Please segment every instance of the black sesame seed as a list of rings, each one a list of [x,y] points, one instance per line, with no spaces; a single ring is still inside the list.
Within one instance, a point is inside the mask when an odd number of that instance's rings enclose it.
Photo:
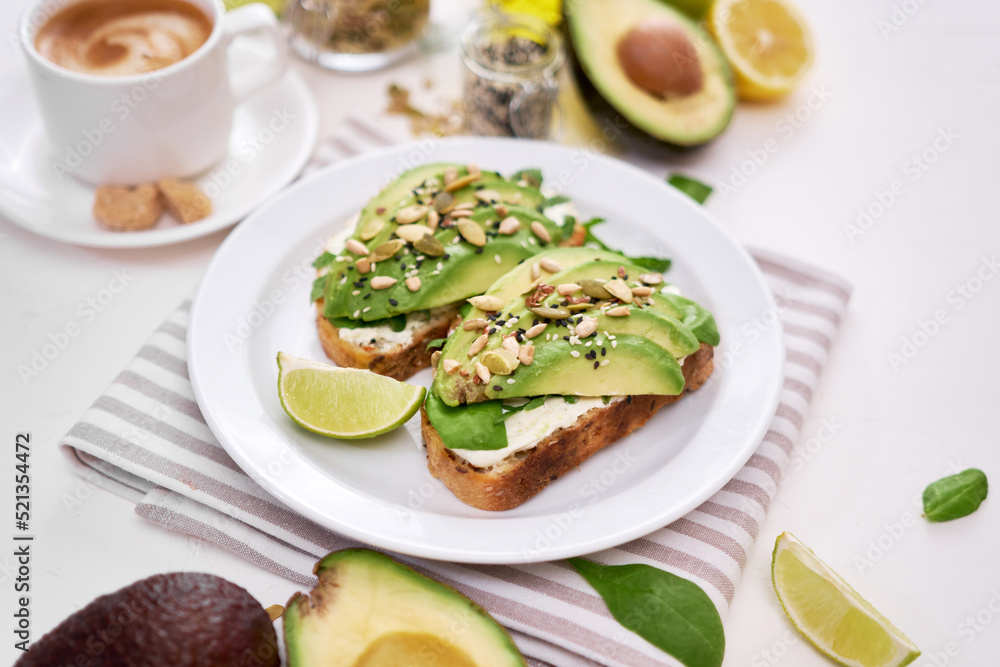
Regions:
[[[477,247],[475,251],[474,250],[475,254],[482,254],[484,250],[484,248],[482,247]]]
[[[539,320],[537,318],[532,320],[532,326],[535,326],[539,324]]]
[[[368,294],[364,295],[363,299],[367,299],[372,296],[372,293],[370,291]]]
[[[491,328],[488,330],[488,334],[491,335],[495,333],[496,333],[497,329],[495,328]]]
[[[376,340],[377,339],[373,338],[370,340],[370,344],[374,345],[376,344]]]
[[[400,267],[402,271],[404,271],[406,270],[406,266],[405,262],[401,262],[401,263]]]
[[[391,299],[388,299],[389,304],[393,306],[397,306],[399,304],[398,303],[395,299],[389,298]]]
[[[502,387],[499,385],[494,385],[493,388],[493,390],[498,392],[501,391],[502,391]]]
[[[596,361],[594,363],[594,369],[596,369],[600,366],[600,362]]]
[[[606,348],[602,347],[601,352],[601,357],[606,356]]]
[[[506,320],[497,320],[496,323],[499,326],[504,326],[506,322]]]
[[[443,255],[443,259],[446,260],[447,260],[450,258],[450,254],[446,253]]]
[[[415,267],[419,270],[421,268],[423,261],[424,260],[418,260],[416,263]]]
[[[564,340],[569,341],[569,337],[568,335],[564,335],[563,338]]]

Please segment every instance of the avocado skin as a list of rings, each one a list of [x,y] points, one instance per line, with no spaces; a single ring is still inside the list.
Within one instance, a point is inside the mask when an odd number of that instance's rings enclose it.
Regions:
[[[268,615],[257,600],[241,587],[215,575],[200,573],[172,573],[153,576],[96,599],[30,646],[30,650],[18,660],[15,667],[49,667],[84,664],[90,667],[119,667],[133,665],[147,667],[216,667],[250,664],[266,667],[280,667],[276,633]]]
[[[689,153],[712,142],[727,127],[735,110],[735,98],[717,135],[708,140],[695,142],[673,141],[654,136],[634,125],[605,98],[601,95],[584,70],[577,54],[577,46],[574,42],[570,28],[570,18],[565,11],[580,2],[576,2],[564,5],[562,32],[567,52],[567,61],[573,74],[580,95],[594,118],[602,127],[602,136],[632,148],[639,150],[677,154]],[[730,90],[736,90],[732,72],[726,68],[726,84]],[[690,16],[686,11],[678,7],[673,8],[678,11]]]
[[[481,666],[525,667],[524,660],[507,631],[483,609],[456,590],[418,572],[386,555],[372,550],[355,548],[334,551],[318,561],[314,569],[319,581],[309,594],[297,593],[289,600],[283,618],[283,623],[288,667],[350,664],[341,653],[334,654],[328,641],[332,637],[366,642],[357,653],[362,653],[388,634],[402,634],[398,625],[385,632],[377,626],[381,614],[397,619],[396,611],[405,610],[416,625],[403,631],[414,635],[438,632],[443,641],[450,643]],[[376,604],[392,605],[390,609],[352,607],[343,601],[352,599],[353,588],[363,587],[361,598],[367,605]],[[445,609],[452,617],[447,625],[437,628],[420,627],[418,623],[427,618],[439,618]],[[436,606],[432,613],[420,613],[423,605]],[[488,643],[469,647],[463,642],[475,640]],[[464,628],[464,632],[456,632],[455,627]],[[351,623],[362,625],[352,628],[348,627]]]

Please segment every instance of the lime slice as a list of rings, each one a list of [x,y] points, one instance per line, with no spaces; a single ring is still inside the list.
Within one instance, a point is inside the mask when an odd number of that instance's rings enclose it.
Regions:
[[[850,667],[901,667],[914,661],[921,654],[917,647],[844,580],[790,533],[784,532],[777,538],[772,560],[772,581],[779,600],[793,625],[820,650],[841,664]]]
[[[810,69],[813,59],[813,43],[804,19],[795,7],[787,0],[715,0],[710,8],[708,25],[733,69],[739,96],[746,100],[771,100],[783,96],[794,88]]]
[[[290,418],[306,429],[330,437],[344,439],[356,439],[372,437],[395,429],[411,418],[425,401],[426,388],[408,384],[365,370],[343,368],[299,358],[279,351],[277,359],[279,369],[278,388],[281,405]]]

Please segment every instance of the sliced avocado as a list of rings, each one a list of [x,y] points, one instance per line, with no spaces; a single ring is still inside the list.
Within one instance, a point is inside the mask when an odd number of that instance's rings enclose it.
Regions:
[[[714,347],[720,344],[720,336],[714,316],[706,309],[699,304],[687,298],[677,295],[666,293],[655,293],[652,298],[657,308],[667,313],[672,317],[681,321],[696,337],[698,341]]]
[[[697,146],[710,140],[726,129],[734,109],[736,98],[731,71],[727,62],[709,34],[681,12],[660,0],[578,0],[566,8],[565,17],[572,50],[575,74],[583,97],[596,115],[614,123],[609,127],[620,127],[622,118],[631,133],[678,147]]]
[[[349,549],[331,553],[316,564],[318,583],[308,596],[297,592],[288,603],[283,619],[289,667],[385,667],[403,665],[414,667],[523,667],[524,661],[507,632],[480,607],[453,589],[424,576],[380,553],[364,549]]]
[[[667,354],[655,343],[639,336],[623,335],[615,337],[615,347],[606,341],[607,356],[601,357],[599,348],[581,348],[561,339],[536,345],[534,362],[529,366],[520,366],[510,378],[515,382],[508,385],[507,378],[499,377],[485,387],[485,399],[510,398],[553,394],[585,396],[641,395],[645,394],[676,395],[682,393],[685,382],[681,367],[672,355]],[[596,360],[585,357],[594,351]],[[608,366],[601,365],[604,360],[608,360]],[[574,351],[578,353],[577,357],[571,356]]]
[[[358,271],[354,256],[345,250],[341,255],[344,261],[333,261],[329,266],[324,293],[324,316],[331,320],[343,317],[370,322],[401,314],[443,306],[480,293],[522,260],[562,240],[562,231],[558,225],[538,212],[537,207],[544,199],[537,189],[520,186],[499,178],[475,183],[454,192],[455,204],[475,203],[471,217],[462,218],[447,226],[443,224],[431,235],[440,245],[438,251],[428,251],[415,242],[402,242],[396,233],[399,228],[394,216],[398,210],[429,199],[421,190],[428,183],[442,183],[445,165],[415,169],[416,175],[407,174],[399,180],[405,185],[418,185],[404,192],[400,184],[394,183],[370,203],[362,213],[353,238],[360,240],[361,232],[369,222],[382,220],[385,224],[373,238],[362,241],[373,254],[383,243],[400,242],[402,247],[393,258],[375,263],[374,269],[363,274]],[[464,222],[476,222],[484,232],[487,242],[480,248],[461,237],[457,224]],[[521,224],[520,229],[512,234],[499,234],[496,229],[502,218],[514,216]],[[504,205],[499,213],[493,204],[480,201],[477,196],[484,189],[495,191]],[[396,281],[390,288],[375,290],[369,286],[374,278],[390,278]],[[547,230],[550,242],[542,241],[530,228],[537,221]],[[420,286],[412,290],[405,280],[416,277]],[[389,202],[402,195],[394,205]]]

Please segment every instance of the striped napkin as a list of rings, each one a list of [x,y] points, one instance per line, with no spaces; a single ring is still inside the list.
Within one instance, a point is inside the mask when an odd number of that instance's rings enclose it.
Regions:
[[[190,302],[184,303],[168,318],[62,441],[62,448],[79,473],[91,482],[135,501],[138,515],[169,528],[216,543],[273,572],[308,587],[314,582],[313,562],[331,550],[364,545],[319,526],[282,505],[243,473],[211,434],[196,404],[187,371],[186,336]],[[762,315],[762,319],[781,318],[787,348],[784,385],[776,414],[760,445],[744,467],[724,488],[688,515],[647,536],[587,557],[606,564],[645,563],[674,572],[701,585],[725,616],[754,541],[792,453],[850,295],[850,287],[839,278],[775,255],[753,252],[779,304],[773,313]],[[620,626],[610,615],[600,597],[564,562],[518,565],[478,565],[437,562],[393,554],[401,561],[463,592],[507,627],[531,665],[677,665],[675,660]],[[307,171],[394,140],[365,120],[350,119],[318,150]]]

